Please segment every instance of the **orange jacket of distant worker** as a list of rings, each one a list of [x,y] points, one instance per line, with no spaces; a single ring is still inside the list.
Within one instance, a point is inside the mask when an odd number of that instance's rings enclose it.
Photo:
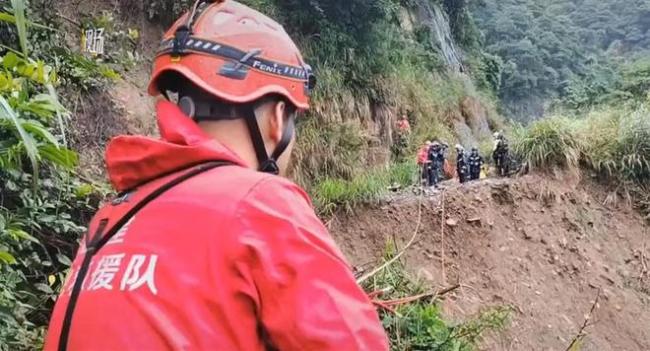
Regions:
[[[409,121],[405,118],[400,120],[399,120],[397,124],[397,128],[400,133],[406,134],[410,133],[410,125]]]
[[[427,161],[428,157],[428,153],[429,147],[428,145],[423,145],[418,152],[417,157],[417,164],[420,165],[424,165]]]

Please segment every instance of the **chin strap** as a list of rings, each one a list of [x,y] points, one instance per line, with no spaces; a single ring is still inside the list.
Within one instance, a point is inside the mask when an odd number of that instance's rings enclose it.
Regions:
[[[250,107],[245,109],[244,114],[258,162],[259,166],[259,171],[276,175],[280,172],[277,162],[278,159],[290,144],[295,129],[293,116],[287,117],[287,122],[282,135],[281,139],[269,158],[265,144],[259,128],[254,108]]]

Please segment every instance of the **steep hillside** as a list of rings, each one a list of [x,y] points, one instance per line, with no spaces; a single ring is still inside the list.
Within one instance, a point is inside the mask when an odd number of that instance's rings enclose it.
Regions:
[[[397,195],[376,206],[360,209],[351,214],[338,214],[329,223],[333,234],[355,266],[362,271],[371,269],[381,257],[388,241],[397,240],[399,248],[408,241],[417,226],[421,202],[421,223],[415,244],[407,250],[405,264],[416,275],[441,288],[458,283],[462,286],[443,302],[445,315],[461,321],[488,306],[507,305],[514,309],[510,326],[504,333],[490,337],[483,343],[483,350],[565,350],[578,333],[600,290],[597,306],[590,320],[582,350],[650,350],[650,309],[649,232],[641,217],[625,203],[607,204],[607,194],[589,180],[581,181],[566,176],[556,179],[538,176],[526,176],[518,179],[492,179],[463,186],[448,184],[443,192],[434,196],[421,198],[410,195]]]
[[[501,127],[501,120],[480,80],[473,79],[482,72],[480,65],[474,66],[453,28],[462,28],[462,18],[451,22],[449,9],[435,1],[425,0],[411,1],[389,0],[377,3],[355,0],[351,3],[289,2],[244,0],[250,5],[277,18],[297,41],[307,60],[315,69],[319,81],[308,121],[299,130],[295,178],[307,188],[316,181],[330,177],[350,178],[370,167],[387,165],[398,157],[393,146],[397,140],[394,129],[398,117],[406,113],[415,131],[407,146],[411,152],[426,139],[443,138],[450,143],[479,144],[490,137],[490,128]],[[74,50],[78,50],[79,23],[104,23],[107,15],[112,17],[111,32],[135,30],[140,34],[133,48],[138,57],[128,68],[116,67],[123,77],[105,89],[95,90],[81,100],[73,116],[80,127],[76,132],[79,146],[86,147],[90,139],[95,152],[83,156],[90,168],[98,170],[101,162],[101,147],[110,136],[120,132],[135,133],[151,133],[152,103],[143,94],[156,43],[171,20],[189,6],[189,2],[156,1],[144,3],[121,0],[116,3],[108,1],[91,1],[78,6],[72,2],[63,2],[59,10],[63,17],[52,16],[49,20],[67,31],[62,34],[66,43]],[[96,130],[101,115],[101,120],[113,121],[100,131]],[[106,42],[114,45],[121,39],[117,37],[108,37]]]

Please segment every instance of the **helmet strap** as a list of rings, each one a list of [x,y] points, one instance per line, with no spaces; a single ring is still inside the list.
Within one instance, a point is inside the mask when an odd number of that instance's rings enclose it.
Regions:
[[[286,126],[284,128],[282,136],[278,144],[269,158],[265,144],[259,128],[254,107],[251,106],[244,109],[244,118],[248,127],[251,138],[258,162],[259,166],[258,170],[262,172],[278,175],[280,171],[277,162],[278,159],[290,144],[295,129],[294,122],[294,118],[290,116],[287,120]]]
[[[172,57],[176,58],[178,59],[185,51],[186,45],[190,37],[193,33],[193,26],[195,22],[201,15],[206,8],[201,6],[205,3],[212,3],[216,1],[212,0],[196,0],[193,5],[188,15],[187,21],[179,26],[176,30],[174,34],[173,44],[172,49]]]

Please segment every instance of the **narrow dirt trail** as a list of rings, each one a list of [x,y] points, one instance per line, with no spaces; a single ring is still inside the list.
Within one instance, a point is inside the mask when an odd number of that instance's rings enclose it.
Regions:
[[[569,179],[550,180],[544,177],[530,175],[515,179],[490,179],[465,185],[448,184],[445,193],[445,267],[446,283],[442,281],[441,209],[440,194],[424,197],[423,219],[418,241],[406,254],[406,264],[412,272],[438,286],[459,283],[463,286],[443,303],[445,313],[452,318],[462,319],[492,305],[511,305],[514,310],[511,327],[501,335],[488,337],[483,346],[484,350],[565,350],[579,330],[600,288],[601,296],[582,350],[650,350],[650,275],[642,274],[650,256],[650,240],[648,227],[637,213],[624,204],[607,207],[602,204],[606,196],[596,185]],[[400,194],[380,205],[362,209],[353,214],[339,215],[331,221],[331,231],[352,263],[361,269],[370,267],[382,254],[386,241],[394,237],[403,245],[412,234],[416,224],[418,198],[409,194]]]

